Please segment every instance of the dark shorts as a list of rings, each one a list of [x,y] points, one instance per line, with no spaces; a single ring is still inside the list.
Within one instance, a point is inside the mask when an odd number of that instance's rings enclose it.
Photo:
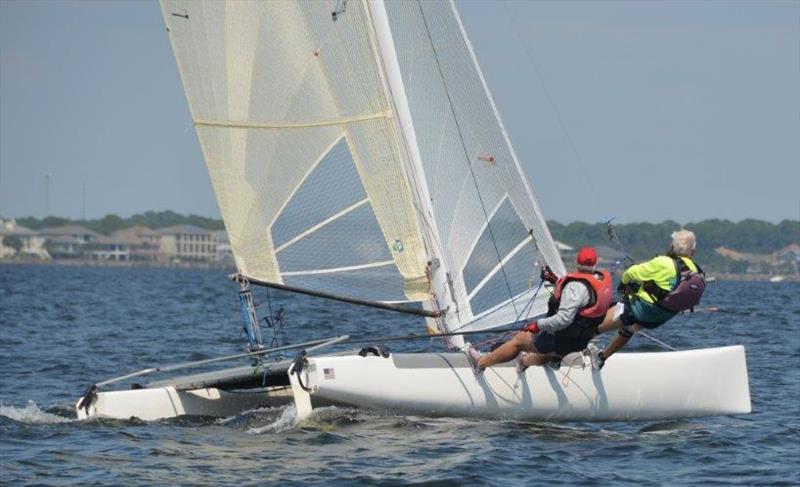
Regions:
[[[649,329],[653,329],[658,327],[673,317],[677,313],[666,310],[656,305],[647,303],[638,299],[634,299],[625,302],[624,310],[620,318],[624,326],[627,327],[637,323],[643,327]]]
[[[585,349],[591,339],[587,338],[576,338],[558,337],[546,332],[542,332],[537,335],[534,341],[534,344],[539,353],[545,354],[554,352],[562,357],[567,354]]]

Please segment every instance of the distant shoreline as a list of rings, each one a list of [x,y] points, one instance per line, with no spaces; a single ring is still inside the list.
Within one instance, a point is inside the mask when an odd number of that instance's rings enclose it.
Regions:
[[[204,261],[192,262],[188,261],[170,262],[169,263],[152,261],[120,261],[108,260],[104,261],[77,259],[55,259],[46,261],[37,259],[6,259],[0,261],[0,265],[8,264],[11,265],[37,265],[52,266],[75,267],[107,267],[130,268],[174,268],[197,269],[209,269],[226,270],[230,273],[236,273],[235,266],[229,262],[218,262]]]
[[[186,261],[168,263],[149,261],[105,261],[74,259],[61,259],[46,261],[34,259],[16,259],[12,260],[0,260],[0,265],[6,264],[13,265],[44,265],[70,267],[107,267],[130,268],[170,268],[193,269],[209,269],[224,270],[231,274],[237,271],[231,262],[210,262],[200,261],[196,262]],[[720,281],[768,281],[776,275],[765,274],[718,273],[709,274]],[[800,282],[800,275],[780,275],[784,278],[783,282]]]

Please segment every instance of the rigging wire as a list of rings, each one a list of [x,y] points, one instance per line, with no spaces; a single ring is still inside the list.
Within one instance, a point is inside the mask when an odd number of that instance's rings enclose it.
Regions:
[[[429,26],[422,5],[422,0],[416,0],[432,50],[437,67],[453,118],[469,170],[484,217],[487,223],[487,227],[498,261],[500,268],[515,314],[517,313],[516,305],[513,293],[505,270],[497,243],[492,229],[487,210],[480,191],[476,176],[473,169],[470,154],[466,146],[461,126],[458,119],[450,92],[445,78],[437,50],[433,41]]]
[[[543,93],[555,115],[560,128],[564,133],[568,143],[580,167],[584,166],[583,160],[560,112],[557,107],[552,96],[547,88],[540,70],[538,66],[535,62],[527,44],[524,41],[519,33],[518,26],[515,19],[516,16],[512,15],[509,20],[513,32],[518,41],[542,88]]]

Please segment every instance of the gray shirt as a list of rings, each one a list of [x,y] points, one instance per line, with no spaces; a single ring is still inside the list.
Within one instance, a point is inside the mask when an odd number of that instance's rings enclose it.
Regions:
[[[561,298],[559,308],[555,315],[537,321],[538,325],[541,330],[552,334],[567,327],[572,324],[579,310],[590,303],[591,297],[589,290],[586,284],[578,281],[569,281],[562,289]]]

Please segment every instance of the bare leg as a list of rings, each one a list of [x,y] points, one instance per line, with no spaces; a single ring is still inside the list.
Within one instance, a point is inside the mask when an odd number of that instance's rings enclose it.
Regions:
[[[534,345],[534,335],[526,331],[520,331],[511,339],[490,353],[482,355],[479,361],[479,367],[482,369],[496,364],[511,361],[522,351],[526,351],[538,353]]]
[[[614,307],[609,308],[603,321],[597,328],[599,334],[616,329],[618,329],[622,326],[622,322],[619,317],[615,319],[614,317],[617,311],[616,306],[612,306]]]
[[[522,358],[522,362],[526,367],[533,366],[542,366],[559,357],[559,355],[553,352],[545,354],[537,353],[533,352],[526,355]]]
[[[616,352],[624,346],[630,340],[631,336],[618,335],[615,339],[603,352],[604,357],[607,359]],[[640,330],[641,326],[637,324],[633,324],[630,328],[630,331],[635,333],[635,332]]]
[[[626,344],[629,341],[631,337],[621,335],[617,335],[617,336],[607,348],[603,352],[603,356],[607,359]]]

